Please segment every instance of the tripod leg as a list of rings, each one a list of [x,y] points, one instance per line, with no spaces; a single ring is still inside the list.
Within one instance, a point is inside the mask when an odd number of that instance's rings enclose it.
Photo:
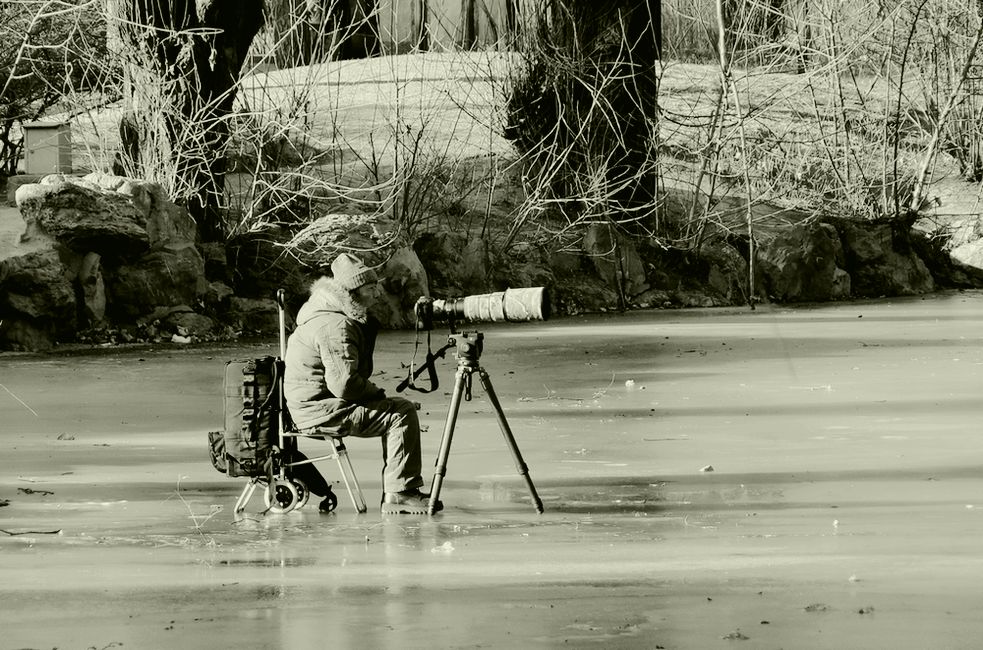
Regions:
[[[480,381],[486,393],[496,412],[501,430],[513,457],[518,473],[523,477],[529,490],[536,511],[541,514],[544,512],[543,504],[529,475],[528,471],[507,421],[503,410],[491,383],[489,375],[482,367],[478,369]]]
[[[430,504],[428,508],[428,515],[433,515],[436,502],[439,495],[445,473],[454,430],[468,374],[468,370],[464,368],[459,368],[456,374],[456,379],[451,401],[441,441],[432,484],[430,491]]]

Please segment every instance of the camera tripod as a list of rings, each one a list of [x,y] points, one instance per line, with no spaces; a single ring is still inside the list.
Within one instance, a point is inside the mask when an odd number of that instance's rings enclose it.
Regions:
[[[435,507],[446,471],[448,458],[454,431],[462,399],[470,402],[472,393],[472,376],[477,372],[480,382],[495,410],[502,433],[511,452],[517,471],[526,483],[536,511],[541,514],[544,512],[543,504],[528,473],[528,468],[524,462],[488,374],[479,364],[483,339],[482,333],[476,331],[455,334],[450,337],[449,344],[456,345],[458,364],[450,406],[441,440],[430,494],[429,515],[433,515]]]

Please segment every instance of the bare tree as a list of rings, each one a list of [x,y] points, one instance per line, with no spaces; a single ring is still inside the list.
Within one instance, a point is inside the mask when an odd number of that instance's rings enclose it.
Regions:
[[[24,123],[39,119],[62,100],[67,88],[89,88],[94,84],[92,62],[106,57],[105,25],[99,11],[92,11],[94,0],[77,0],[73,3],[34,0],[16,3],[0,2],[0,175],[11,175],[15,173],[23,144],[16,127]]]
[[[659,57],[658,13],[660,3],[655,0],[622,0],[616,3],[596,3],[583,0],[549,0],[543,3],[534,38],[527,48],[528,64],[510,99],[508,132],[519,150],[531,157],[538,169],[553,168],[562,157],[551,191],[559,199],[572,199],[585,194],[584,182],[589,177],[590,194],[603,197],[599,212],[623,224],[643,224],[653,216],[655,191],[654,152],[658,83],[655,64]],[[566,212],[581,210],[583,206],[567,202]]]
[[[252,41],[264,23],[264,0],[118,0],[114,9],[130,96],[138,100],[130,121],[142,157],[145,143],[159,136],[169,146],[178,198],[183,200],[198,226],[199,238],[204,241],[219,241],[225,236],[219,206],[226,170],[224,151],[229,133],[228,118],[232,113],[241,72]],[[148,125],[142,119],[141,110],[148,110],[153,102],[161,102],[162,125]],[[149,176],[146,169],[153,160],[127,161],[140,175]],[[159,127],[164,133],[151,133]]]

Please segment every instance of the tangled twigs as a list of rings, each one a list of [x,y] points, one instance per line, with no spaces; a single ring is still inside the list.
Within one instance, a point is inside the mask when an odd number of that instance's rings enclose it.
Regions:
[[[44,496],[53,495],[54,492],[46,490],[37,490],[29,488],[18,488],[18,492],[28,495],[38,494]]]

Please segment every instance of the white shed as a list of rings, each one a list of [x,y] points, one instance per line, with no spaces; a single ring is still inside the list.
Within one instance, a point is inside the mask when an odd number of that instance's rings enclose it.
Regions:
[[[67,123],[45,122],[31,122],[23,124],[24,140],[24,173],[29,174],[72,173],[72,165],[71,126]]]

